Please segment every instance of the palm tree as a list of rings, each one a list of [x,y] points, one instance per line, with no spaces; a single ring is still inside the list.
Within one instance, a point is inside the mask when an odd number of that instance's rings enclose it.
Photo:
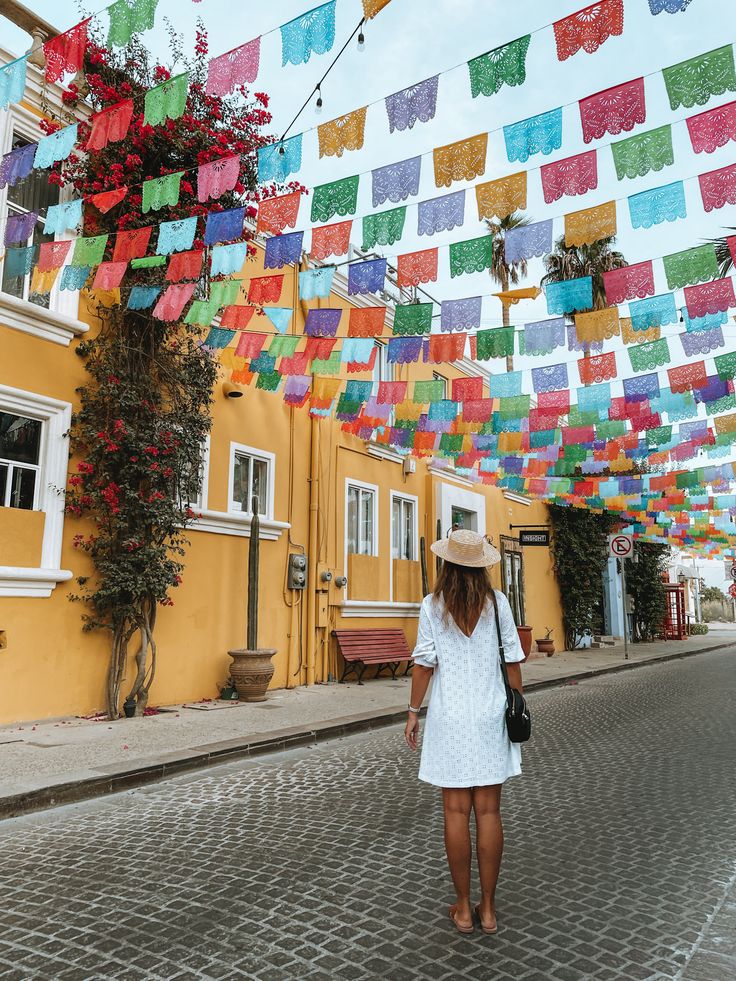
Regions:
[[[556,242],[553,252],[545,257],[545,267],[547,271],[541,282],[543,288],[549,283],[588,276],[593,278],[593,310],[599,310],[608,306],[602,273],[628,265],[622,253],[611,248],[615,241],[614,237],[601,238],[593,243],[579,246],[567,246],[563,235]],[[583,357],[587,359],[590,355],[589,344],[583,346]],[[572,316],[573,323],[576,318]]]
[[[542,288],[548,284],[592,275],[593,283],[593,309],[604,309],[607,305],[602,273],[628,265],[623,254],[613,249],[614,237],[603,238],[593,243],[580,246],[566,246],[564,236],[556,241],[554,249],[545,259],[546,274],[541,281]]]
[[[726,229],[732,235],[711,240],[715,246],[716,255],[719,265],[721,277],[725,277],[734,266],[734,261],[728,245],[727,238],[736,235],[736,228],[731,227]]]
[[[517,211],[497,221],[490,220],[486,222],[489,233],[493,236],[492,253],[492,263],[490,269],[490,273],[493,280],[500,285],[502,291],[507,292],[510,286],[516,286],[527,274],[527,263],[525,259],[510,263],[506,262],[505,251],[505,240],[506,232],[515,228],[528,226],[531,222],[528,217]],[[502,325],[506,327],[510,326],[509,304],[502,301]],[[507,357],[507,371],[513,371],[513,357]]]

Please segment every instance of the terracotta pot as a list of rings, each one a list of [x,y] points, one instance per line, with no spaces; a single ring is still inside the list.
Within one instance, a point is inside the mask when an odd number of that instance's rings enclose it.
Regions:
[[[522,625],[517,627],[517,631],[523,652],[524,652],[524,661],[528,658],[531,651],[532,643],[532,627],[530,626]]]
[[[234,662],[229,671],[240,700],[247,702],[258,702],[266,700],[266,691],[274,673],[274,666],[271,662],[272,656],[276,653],[276,649],[257,649],[253,650],[240,649],[227,652]]]
[[[552,656],[555,652],[554,641],[550,639],[543,639],[536,639],[537,648],[538,652],[546,654],[548,656]]]

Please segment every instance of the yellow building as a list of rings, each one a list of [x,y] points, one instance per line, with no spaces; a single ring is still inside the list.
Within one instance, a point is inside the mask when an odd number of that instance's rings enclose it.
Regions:
[[[230,398],[218,384],[210,439],[203,449],[203,488],[195,509],[199,517],[191,529],[183,584],[173,596],[174,606],[160,610],[157,624],[158,666],[150,703],[164,704],[215,696],[229,675],[228,649],[244,646],[248,540],[250,532],[249,500],[256,493],[261,514],[260,646],[276,648],[274,689],[335,680],[341,670],[331,631],[342,627],[401,627],[413,644],[422,592],[419,547],[458,524],[488,535],[502,552],[502,563],[493,573],[494,583],[508,594],[518,622],[531,624],[535,638],[551,627],[560,648],[563,637],[559,596],[547,548],[520,549],[516,525],[546,523],[546,506],[466,479],[347,433],[335,418],[311,419],[306,408],[287,407],[280,396],[245,386],[243,398]],[[89,572],[88,559],[73,548],[73,537],[86,528],[64,513],[64,490],[70,465],[66,434],[85,369],[73,348],[95,325],[78,293],[53,291],[48,299],[29,295],[29,281],[3,277],[0,289],[0,723],[98,711],[104,707],[109,638],[99,633],[81,633],[81,606],[70,602],[76,576]],[[0,113],[0,153],[38,138],[37,115],[42,72],[30,65],[25,103]],[[390,365],[381,347],[373,372],[349,376],[376,380],[474,376],[484,373],[473,361],[444,365]],[[348,299],[346,279],[337,273],[329,300],[299,301],[297,269],[287,266],[280,305],[294,304],[290,331],[302,335],[307,308],[317,305],[348,307],[363,300]],[[41,177],[0,191],[0,215],[47,208],[59,196]],[[308,583],[303,592],[287,589],[288,556],[297,553],[308,557]],[[244,281],[264,273],[261,250],[242,272]],[[33,238],[43,241],[40,223]],[[435,570],[428,557],[430,583]]]

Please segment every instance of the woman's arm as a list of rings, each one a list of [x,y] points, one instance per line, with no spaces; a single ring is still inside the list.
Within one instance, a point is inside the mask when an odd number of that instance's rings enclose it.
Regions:
[[[510,686],[520,692],[523,692],[522,681],[521,662],[512,663],[507,663],[507,672]]]
[[[415,663],[412,673],[412,682],[410,700],[410,706],[420,708],[424,699],[431,678],[435,670]],[[416,750],[419,731],[419,723],[418,714],[409,710],[405,731],[405,738],[407,743],[412,750]]]

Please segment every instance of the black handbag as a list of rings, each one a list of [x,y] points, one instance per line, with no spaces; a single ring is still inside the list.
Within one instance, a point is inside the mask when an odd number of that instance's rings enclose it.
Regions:
[[[531,715],[526,702],[521,692],[511,687],[509,682],[501,634],[499,615],[495,591],[491,590],[491,594],[494,607],[495,620],[497,633],[501,668],[507,699],[507,707],[505,713],[507,731],[510,741],[516,743],[521,743],[529,740],[531,733]]]

